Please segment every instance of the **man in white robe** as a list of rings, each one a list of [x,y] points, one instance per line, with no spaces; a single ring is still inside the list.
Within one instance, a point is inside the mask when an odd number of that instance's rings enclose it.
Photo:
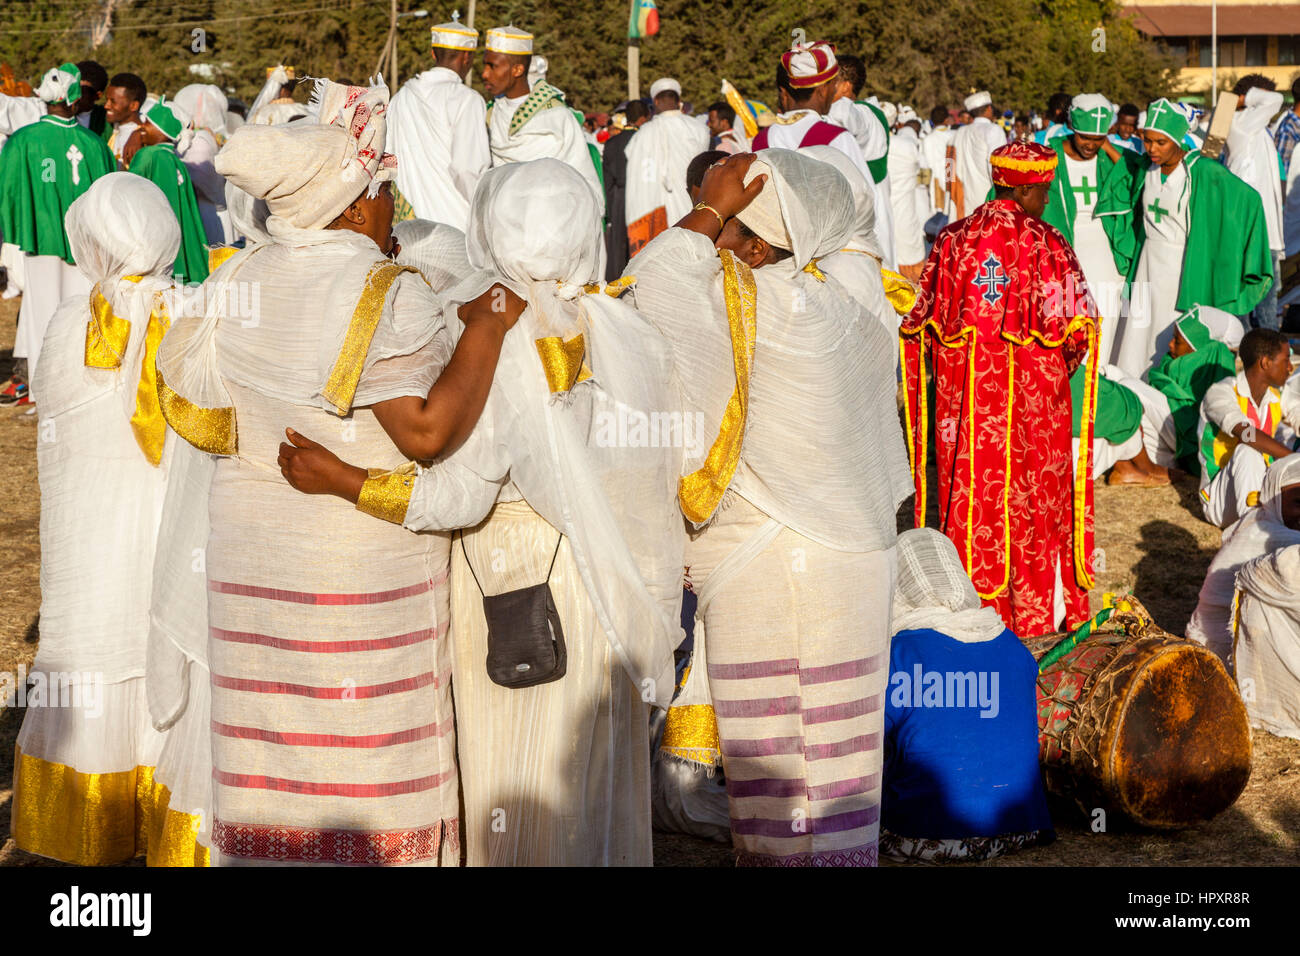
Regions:
[[[921,138],[921,148],[925,165],[931,172],[931,183],[928,192],[930,207],[930,214],[942,214],[950,217],[952,213],[951,197],[948,193],[945,175],[947,156],[947,148],[956,130],[948,124],[948,109],[943,106],[936,106],[930,113],[931,130]]]
[[[581,126],[566,105],[563,92],[542,80],[530,91],[528,73],[533,50],[533,36],[512,26],[488,30],[482,77],[488,96],[493,98],[488,108],[488,136],[493,166],[545,158],[556,158],[575,169],[588,183],[596,196],[599,217],[604,215],[604,195]]]
[[[888,172],[890,183],[890,197],[893,216],[895,260],[901,273],[914,281],[919,280],[926,256],[924,221],[921,215],[921,204],[926,203],[925,188],[921,183],[923,163],[919,137],[920,119],[910,107],[905,107],[898,115],[898,127],[890,139]]]
[[[887,265],[894,266],[893,224],[890,197],[890,182],[887,171],[890,138],[888,125],[874,97],[864,101],[859,100],[865,85],[865,66],[859,56],[846,55],[838,59],[840,70],[834,84],[835,96],[826,113],[827,117],[850,132],[859,148],[862,159],[868,170],[868,182],[871,186],[876,212],[876,231],[886,255]]]
[[[687,214],[692,205],[686,182],[687,167],[695,156],[709,149],[709,129],[681,111],[681,85],[673,78],[661,78],[652,83],[650,91],[655,109],[654,114],[627,146],[626,198],[625,207],[630,251],[633,256],[645,243]]]
[[[964,218],[986,201],[992,189],[991,152],[1007,143],[1006,132],[992,121],[993,107],[990,94],[985,90],[967,96],[963,104],[973,117],[971,123],[957,130],[949,147],[951,178],[949,188],[953,193],[955,209],[952,219]]]
[[[463,231],[467,225],[470,200],[480,177],[491,164],[484,101],[464,81],[472,65],[478,34],[455,20],[432,29],[432,54],[436,65],[408,80],[393,98],[388,111],[389,144],[399,160],[395,184],[418,218],[444,223]]]
[[[1283,94],[1273,89],[1273,82],[1257,73],[1240,78],[1233,90],[1240,98],[1227,138],[1227,168],[1251,186],[1260,196],[1264,209],[1268,243],[1273,259],[1275,280],[1270,290],[1249,315],[1250,327],[1279,328],[1281,316],[1278,307],[1280,264],[1285,248],[1282,181],[1277,149],[1267,128],[1273,117],[1283,109]]]

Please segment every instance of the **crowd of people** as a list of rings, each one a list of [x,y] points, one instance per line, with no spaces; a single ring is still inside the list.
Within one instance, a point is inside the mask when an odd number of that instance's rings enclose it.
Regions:
[[[605,115],[574,111],[525,31],[509,25],[480,34],[456,20],[432,28],[432,65],[399,88],[301,77],[278,65],[243,116],[215,85],[152,96],[144,79],[87,61],[49,68],[30,94],[0,97],[0,229],[11,294],[22,294],[8,401],[38,417],[42,609],[15,765],[12,835],[21,849],[74,863],[103,865],[146,853],[150,865],[650,865],[653,825],[732,842],[740,865],[815,866],[983,859],[1053,839],[1039,764],[1035,660],[1022,639],[1080,628],[1093,618],[1094,479],[1148,486],[1199,478],[1202,517],[1225,532],[1188,633],[1249,682],[1251,718],[1273,733],[1300,737],[1300,457],[1300,386],[1280,320],[1288,295],[1282,262],[1300,230],[1292,157],[1300,116],[1262,76],[1244,77],[1222,160],[1204,151],[1206,116],[1164,97],[1140,109],[1093,92],[1053,95],[1045,115],[998,112],[988,91],[927,113],[867,96],[867,65],[821,41],[774,54],[775,110],[721,82],[721,98],[696,115],[671,76]],[[899,532],[899,508],[911,497],[914,529]],[[477,61],[487,100],[465,83]]]

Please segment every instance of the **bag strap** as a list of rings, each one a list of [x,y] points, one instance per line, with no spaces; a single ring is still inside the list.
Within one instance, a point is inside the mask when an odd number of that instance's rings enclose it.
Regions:
[[[458,534],[466,564],[469,569],[481,596],[486,597],[480,583],[469,559],[468,555],[464,542],[464,531],[462,528]],[[547,577],[543,583],[548,584],[553,571],[554,565],[558,557],[558,551],[563,540],[564,534],[560,532],[548,571]]]

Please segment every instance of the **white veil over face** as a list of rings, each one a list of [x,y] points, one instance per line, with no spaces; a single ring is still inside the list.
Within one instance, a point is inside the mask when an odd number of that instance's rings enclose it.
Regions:
[[[918,528],[902,532],[897,541],[899,572],[893,600],[891,634],[914,629],[932,629],[964,643],[986,642],[998,636],[1007,628],[995,609],[983,606],[951,539],[932,528]]]
[[[498,280],[512,288],[530,303],[507,337],[498,364],[488,411],[497,441],[506,444],[510,478],[531,507],[569,538],[573,556],[600,625],[621,664],[647,700],[666,707],[674,689],[673,651],[682,638],[679,619],[685,535],[675,496],[683,448],[648,438],[649,418],[681,415],[666,342],[636,311],[598,290],[583,289],[598,275],[600,238],[590,186],[566,164],[546,159],[494,168],[482,177],[472,203],[467,237],[469,262],[480,271],[450,293],[449,324],[456,306]],[[552,336],[569,343],[582,336],[582,360],[591,377],[553,391],[538,349]],[[472,469],[473,448],[467,442],[465,458]]]

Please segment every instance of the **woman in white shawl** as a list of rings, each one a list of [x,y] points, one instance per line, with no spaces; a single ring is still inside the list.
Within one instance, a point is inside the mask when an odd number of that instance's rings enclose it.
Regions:
[[[1236,678],[1252,724],[1278,736],[1300,739],[1300,544],[1294,544],[1254,559],[1243,566],[1236,576],[1239,606],[1234,646]],[[1300,488],[1282,496],[1288,499],[1283,508],[1293,522],[1300,523]]]
[[[488,407],[467,444],[444,462],[418,472],[405,505],[380,512],[367,504],[381,497],[370,489],[390,479],[348,466],[299,434],[281,448],[284,473],[300,490],[335,493],[412,530],[467,529],[452,551],[453,670],[468,863],[479,865],[650,865],[651,847],[648,704],[667,705],[673,686],[673,650],[678,641],[684,535],[674,497],[683,433],[653,432],[677,414],[666,345],[641,316],[591,284],[599,274],[601,233],[588,227],[596,207],[583,178],[563,162],[547,159],[495,168],[483,176],[471,205],[468,256],[479,272],[447,296],[454,304],[498,278],[530,303],[503,349]],[[496,684],[485,666],[490,647],[483,598],[544,583],[550,586],[567,648],[567,671],[557,681],[516,688]]]
[[[207,242],[211,246],[227,244],[234,240],[225,206],[225,181],[215,169],[214,159],[226,137],[227,98],[218,86],[207,84],[189,84],[177,92],[171,104],[178,109],[191,134],[177,142],[177,154],[189,172]]]
[[[12,833],[19,848],[79,865],[104,865],[128,860],[146,848],[137,842],[138,823],[147,818],[154,805],[153,769],[164,739],[151,728],[145,697],[145,658],[154,544],[175,444],[159,412],[153,355],[174,311],[172,266],[180,241],[180,229],[163,193],[149,181],[128,173],[109,173],[70,206],[65,223],[78,267],[94,288],[89,296],[65,299],[50,322],[35,383],[40,392],[37,457],[41,497],[41,590],[40,641],[15,763]]]
[[[1300,455],[1291,455],[1276,460],[1266,472],[1259,496],[1258,505],[1224,531],[1221,548],[1213,560],[1199,594],[1198,603],[1187,628],[1187,638],[1206,647],[1220,657],[1232,673],[1233,607],[1236,574],[1246,562],[1281,548],[1300,543],[1300,512],[1284,509],[1284,505],[1295,496],[1300,485]]]
[[[207,634],[200,649],[188,602],[153,609],[184,662],[204,659],[211,670],[212,844],[223,864],[453,865],[459,861],[458,801],[447,632],[447,537],[411,535],[290,489],[273,464],[285,423],[347,442],[382,467],[436,456],[462,442],[482,409],[503,335],[524,305],[497,288],[460,311],[467,323],[454,352],[439,300],[415,269],[390,263],[392,199],[385,185],[395,161],[383,151],[387,88],[347,88],[319,80],[315,96],[321,122],[240,128],[216,160],[219,173],[267,207],[269,240],[237,252],[204,284],[203,312],[176,322],[158,353],[159,388],[168,423],[197,450],[216,456],[205,496],[201,479],[171,533],[187,542],[206,514],[211,521],[199,561],[206,574]],[[151,671],[150,703],[160,724],[185,711],[188,663],[167,673]],[[192,563],[164,574],[196,577]],[[181,579],[169,593],[184,594],[191,583]]]

